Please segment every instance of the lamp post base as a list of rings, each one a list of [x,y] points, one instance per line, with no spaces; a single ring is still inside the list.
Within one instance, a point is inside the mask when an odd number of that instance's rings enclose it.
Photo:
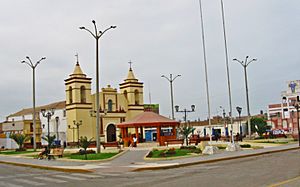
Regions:
[[[211,146],[206,146],[203,151],[202,153],[208,155],[212,155],[218,153],[219,153],[219,151],[218,147],[214,146],[213,146],[209,145]]]
[[[226,151],[232,151],[230,152],[235,151],[240,151],[241,149],[240,145],[237,143],[229,143],[226,148]]]

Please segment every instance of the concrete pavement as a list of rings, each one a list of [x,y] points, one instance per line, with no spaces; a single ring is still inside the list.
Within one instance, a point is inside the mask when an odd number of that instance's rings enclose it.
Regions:
[[[140,171],[147,170],[164,169],[180,167],[198,164],[214,162],[235,159],[239,158],[250,157],[278,152],[291,150],[296,149],[300,149],[297,143],[291,144],[276,146],[269,147],[261,149],[251,149],[233,152],[223,151],[217,154],[211,155],[202,155],[198,156],[164,160],[150,159],[144,159],[145,155],[153,148],[131,148],[127,149],[120,155],[113,159],[108,160],[104,161],[73,161],[68,159],[44,160],[40,160],[19,156],[12,156],[0,155],[0,163],[11,164],[22,166],[26,166],[30,167],[39,168],[62,171],[71,172],[95,172],[99,171],[104,172],[119,172]]]

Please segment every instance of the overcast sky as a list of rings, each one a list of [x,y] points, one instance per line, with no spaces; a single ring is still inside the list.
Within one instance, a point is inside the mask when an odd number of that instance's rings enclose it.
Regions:
[[[37,67],[36,78],[36,106],[58,101],[65,100],[65,92],[64,81],[73,70],[76,62],[75,54],[78,53],[80,64],[84,72],[95,81],[95,40],[86,32],[79,30],[78,27],[83,26],[93,29],[91,20],[95,19],[100,30],[116,24],[117,28],[108,32],[101,38],[100,61],[100,86],[103,87],[109,84],[116,88],[126,77],[128,70],[128,61],[132,61],[133,70],[137,78],[144,83],[144,103],[149,103],[149,93],[151,93],[151,102],[160,104],[160,113],[168,117],[171,115],[169,82],[160,75],[179,74],[183,75],[174,81],[174,103],[182,108],[190,108],[191,103],[196,105],[196,112],[187,116],[190,120],[207,118],[207,107],[199,9],[199,0],[96,0],[85,1],[67,0],[63,1],[27,0],[22,1],[12,0],[8,1],[0,0],[0,46],[1,50],[0,61],[1,68],[0,119],[23,108],[32,107],[32,69],[25,65],[20,63],[28,54],[34,62],[45,56],[47,59]],[[246,115],[246,106],[244,76],[242,66],[231,59],[237,58],[243,61],[246,55],[259,60],[250,64],[248,68],[248,78],[251,114],[255,114],[262,110],[267,111],[267,104],[280,102],[280,92],[287,89],[286,81],[299,79],[300,7],[300,0],[224,0],[229,56],[229,63],[232,93],[233,115],[237,115],[235,107],[240,105],[243,109],[242,115]],[[228,94],[221,13],[220,0],[202,0],[207,54],[208,74],[212,115],[222,114],[219,106],[223,106],[228,113]],[[182,114],[177,113],[176,118],[182,119]],[[96,88],[93,83],[93,93]]]

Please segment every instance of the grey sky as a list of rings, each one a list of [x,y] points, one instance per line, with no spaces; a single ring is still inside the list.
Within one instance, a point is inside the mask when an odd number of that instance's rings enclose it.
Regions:
[[[35,61],[44,56],[48,58],[37,67],[36,83],[37,105],[41,105],[65,99],[64,81],[73,70],[76,60],[75,55],[78,51],[81,66],[84,72],[95,81],[95,41],[89,34],[78,29],[79,25],[92,29],[91,19],[95,19],[99,28],[103,29],[111,25],[117,25],[117,29],[109,31],[101,38],[100,63],[100,80],[101,87],[110,84],[115,88],[126,77],[128,69],[128,61],[132,60],[134,73],[138,79],[144,83],[144,97],[145,103],[149,103],[149,90],[151,90],[152,103],[159,103],[161,112],[164,116],[170,116],[170,92],[168,82],[160,75],[179,74],[183,75],[174,82],[175,102],[182,108],[189,108],[191,104],[196,104],[196,112],[189,115],[189,119],[206,118],[207,112],[205,89],[205,83],[198,0],[114,0],[76,1],[72,0],[64,1],[37,1],[32,0],[22,1],[12,0],[8,1],[0,0],[0,45],[1,53],[0,58],[1,72],[0,119],[23,108],[32,107],[32,70],[20,62],[28,55]],[[286,81],[300,78],[298,68],[299,64],[300,0],[224,0],[225,10],[233,104],[233,115],[236,115],[235,106],[243,106],[243,114],[246,114],[246,106],[244,82],[244,77],[241,65],[230,59],[237,58],[243,60],[246,55],[259,59],[248,67],[248,77],[251,113],[254,114],[267,109],[267,104],[280,102],[280,92],[286,89]],[[212,115],[221,114],[218,106],[224,106],[228,112],[228,94],[226,78],[224,50],[221,16],[220,0],[203,0],[204,21],[206,36],[209,83]],[[182,114],[176,114],[176,118],[182,118]]]

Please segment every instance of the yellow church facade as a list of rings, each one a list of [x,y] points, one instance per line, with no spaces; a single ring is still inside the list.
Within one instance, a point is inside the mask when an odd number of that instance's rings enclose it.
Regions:
[[[110,142],[117,141],[120,134],[120,130],[116,128],[116,124],[129,120],[144,111],[143,90],[143,83],[138,81],[135,77],[132,68],[130,67],[126,78],[120,85],[119,91],[115,88],[113,88],[109,85],[101,89],[99,96],[100,105],[99,109],[100,115],[100,132],[96,132],[96,93],[92,94],[91,91],[91,87],[92,79],[86,76],[83,72],[78,62],[77,62],[73,72],[65,81],[66,103],[66,115],[68,128],[67,129],[67,142],[77,142],[80,136],[86,136],[90,139],[91,138],[96,142],[96,133],[99,133],[102,142]]]

